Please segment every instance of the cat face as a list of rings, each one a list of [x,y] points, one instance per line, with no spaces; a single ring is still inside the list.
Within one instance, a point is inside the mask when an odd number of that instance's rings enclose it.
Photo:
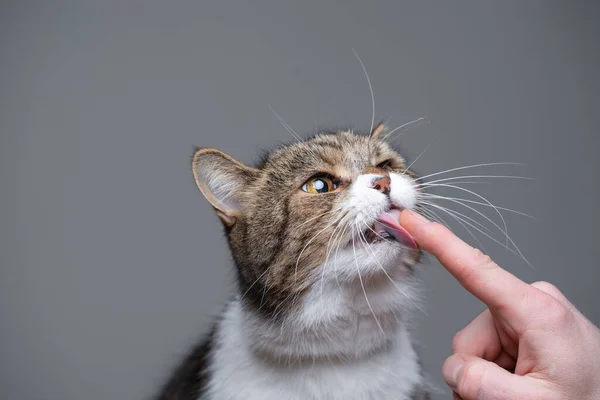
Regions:
[[[406,161],[384,141],[378,138],[379,128],[370,136],[344,132],[317,135],[310,139],[283,147],[269,154],[257,168],[247,167],[215,149],[198,149],[193,158],[193,171],[198,186],[223,222],[237,267],[241,294],[249,305],[266,313],[275,314],[293,307],[293,302],[316,285],[334,281],[341,285],[353,285],[359,280],[377,279],[384,275],[410,275],[412,266],[418,259],[420,254],[413,240],[398,224],[399,213],[403,208],[416,209],[418,197],[417,182],[414,173],[407,169]]]

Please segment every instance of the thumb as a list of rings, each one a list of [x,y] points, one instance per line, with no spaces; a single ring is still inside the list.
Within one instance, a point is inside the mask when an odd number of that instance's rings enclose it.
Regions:
[[[477,400],[481,399],[500,400],[506,400],[530,398],[538,398],[540,394],[538,386],[533,379],[523,376],[514,375],[496,364],[476,357],[460,354],[454,354],[445,361],[442,370],[444,378],[449,386],[464,400]]]

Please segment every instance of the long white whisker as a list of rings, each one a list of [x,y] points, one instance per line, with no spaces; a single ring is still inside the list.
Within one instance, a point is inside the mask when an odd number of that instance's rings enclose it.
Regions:
[[[421,207],[418,212],[418,213],[422,214],[430,220],[441,224],[447,226],[449,226],[447,222],[438,215],[433,213],[434,212],[430,209],[426,208],[426,206],[422,204],[421,203]]]
[[[448,212],[448,210],[444,210],[444,211],[457,221],[469,234],[477,243],[481,248],[483,250],[487,252],[487,251],[481,242],[469,228],[468,226],[467,226],[460,220],[453,215]],[[429,209],[428,211],[442,220],[447,227],[451,226],[446,222],[436,213],[433,210]]]
[[[432,144],[432,142],[430,142],[424,150],[408,165],[402,173],[403,175],[409,170],[411,166],[415,164],[422,155],[429,149]]]
[[[425,119],[425,117],[421,117],[416,119],[401,125],[394,129],[384,136],[382,140],[384,140],[384,141],[395,132],[405,127],[413,124]]]
[[[468,199],[452,197],[444,196],[437,195],[429,193],[424,193],[419,195],[426,198],[433,198],[443,200],[453,200],[461,202],[466,202],[483,206],[488,207],[492,207],[488,204]],[[528,214],[512,209],[504,207],[498,206],[494,206],[500,210],[509,212],[524,216],[535,220],[536,218]]]
[[[267,276],[263,290],[259,307],[259,310],[262,309],[263,305],[263,303],[268,286],[269,275],[267,275]]]
[[[330,223],[314,235],[306,244],[300,253],[297,259],[295,266],[295,271],[294,278],[296,281],[297,275],[297,271],[299,262],[301,257],[303,253],[313,240],[319,235],[327,229],[333,225],[339,222],[340,219],[335,219]]]
[[[296,227],[295,226],[294,230],[298,230],[299,228],[312,221],[319,218],[332,213],[335,212],[340,211],[336,209],[333,210],[327,211],[323,213],[309,219],[305,221]]]
[[[336,277],[336,281],[337,281],[339,286],[337,267],[337,256],[341,245],[348,227],[348,224],[345,224],[345,225],[339,236],[339,240],[336,249],[334,257],[334,273]]]
[[[369,133],[373,132],[375,117],[375,106],[374,93],[370,79],[365,66],[362,61],[357,52],[355,49],[352,49],[353,52],[356,58],[357,58],[366,77],[370,92],[372,105],[372,115],[371,126],[369,130]]]
[[[340,227],[344,226],[343,223],[344,219],[349,216],[346,214],[339,222],[333,231],[328,242],[326,249],[326,257],[322,267],[320,282],[320,294],[321,298],[322,314],[325,315],[324,305],[323,298],[323,291],[324,275],[326,267],[327,267],[330,254],[330,250],[331,240],[333,239],[336,232]],[[336,274],[335,279],[339,286],[340,286],[339,282]]]
[[[524,164],[515,162],[494,162],[496,163],[491,163],[477,164],[465,166],[458,167],[442,171],[437,172],[427,175],[420,177],[420,179],[425,179],[434,176],[450,172],[472,168],[488,166],[505,165],[518,165],[522,166],[526,164]]]
[[[412,299],[403,289],[398,286],[385,269],[377,258],[372,248],[368,244],[366,239],[361,231],[359,231],[359,239],[364,247],[370,251],[373,258],[377,263],[379,267],[390,281],[402,295],[410,301],[415,307],[421,311],[426,315],[425,310],[421,308],[419,304]],[[365,223],[363,223],[367,228],[373,232],[378,236],[381,236],[369,226]]]
[[[534,178],[521,176],[516,176],[494,175],[462,175],[458,176],[439,179],[428,182],[424,182],[416,186],[429,186],[436,183],[450,181],[465,178],[471,179],[474,178],[498,178],[515,179],[530,180],[534,180]]]
[[[483,229],[491,235],[495,234],[486,226],[482,224],[476,220],[458,211],[445,207],[443,207],[435,203],[422,200],[422,203],[443,211],[449,211],[469,220],[477,225]],[[500,230],[503,234],[504,234],[504,231]]]
[[[244,299],[246,295],[257,282],[268,272],[270,267],[267,267],[263,273],[249,286],[242,296],[241,295],[240,301]]]
[[[355,261],[356,268],[364,296],[367,304],[374,318],[376,323],[384,336],[385,337],[387,336],[375,314],[373,309],[368,298],[364,284],[360,273],[360,269],[358,265],[358,263],[354,241],[354,234],[352,234],[352,243]]]
[[[269,103],[268,107],[282,125],[292,136],[298,140],[298,142],[302,142],[303,140],[283,119],[271,106]]]
[[[489,235],[480,229],[476,226],[465,220],[462,221],[467,224],[494,242],[500,245],[504,246],[504,243],[502,243],[493,237]],[[513,241],[513,245],[517,251],[515,251],[511,248],[507,248],[507,250],[523,259],[530,267],[535,269],[535,268],[523,255],[518,248],[514,245]],[[461,219],[462,219],[462,217],[456,216],[454,217]],[[448,212],[447,210],[443,210],[443,211]]]
[[[455,202],[460,205],[471,210],[484,218],[494,225],[496,228],[502,232],[502,230],[494,221],[478,210],[473,207],[469,206],[466,204],[460,203],[459,201],[451,200],[451,201]],[[519,254],[520,256],[524,258],[527,263],[529,264],[529,263],[522,254],[520,250],[513,240],[510,237],[506,231],[503,231],[504,235],[505,235],[508,242],[506,243],[510,242],[515,249]],[[506,245],[507,250],[508,249],[508,245]]]
[[[502,214],[497,207],[493,204],[485,197],[475,192],[462,187],[448,184],[436,184],[439,186],[454,188],[471,194],[472,195],[477,197],[485,202],[491,206],[496,212],[499,215],[504,227],[504,232],[506,237],[506,241],[505,246],[508,250],[508,242],[513,240],[509,236],[506,222]],[[515,248],[519,249],[518,248],[515,244]],[[501,231],[503,230],[499,228]],[[514,241],[513,244],[514,246]]]

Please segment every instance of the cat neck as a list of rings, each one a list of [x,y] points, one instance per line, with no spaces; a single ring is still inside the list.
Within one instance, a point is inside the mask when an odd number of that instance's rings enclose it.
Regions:
[[[256,356],[271,363],[284,363],[288,365],[321,362],[325,363],[358,361],[389,350],[390,347],[396,345],[398,336],[407,334],[406,327],[409,313],[414,304],[414,283],[404,275],[387,274],[383,276],[375,275],[368,278],[338,282],[325,282],[313,286],[301,299],[298,309],[281,318],[272,319],[243,305],[239,300],[235,300],[234,307],[238,307],[241,327],[245,333],[248,346]]]

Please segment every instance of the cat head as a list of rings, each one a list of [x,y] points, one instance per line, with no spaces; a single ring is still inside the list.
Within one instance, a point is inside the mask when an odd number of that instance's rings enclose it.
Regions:
[[[416,209],[418,205],[418,182],[402,156],[378,136],[383,128],[380,124],[369,136],[346,131],[317,135],[309,139],[282,147],[268,154],[260,165],[251,168],[214,149],[198,149],[193,156],[193,173],[199,189],[210,203],[223,223],[237,268],[240,291],[247,305],[272,315],[294,306],[293,302],[316,285],[334,281],[341,285],[351,285],[390,274],[409,277],[420,253],[411,237],[397,222],[401,209]]]

